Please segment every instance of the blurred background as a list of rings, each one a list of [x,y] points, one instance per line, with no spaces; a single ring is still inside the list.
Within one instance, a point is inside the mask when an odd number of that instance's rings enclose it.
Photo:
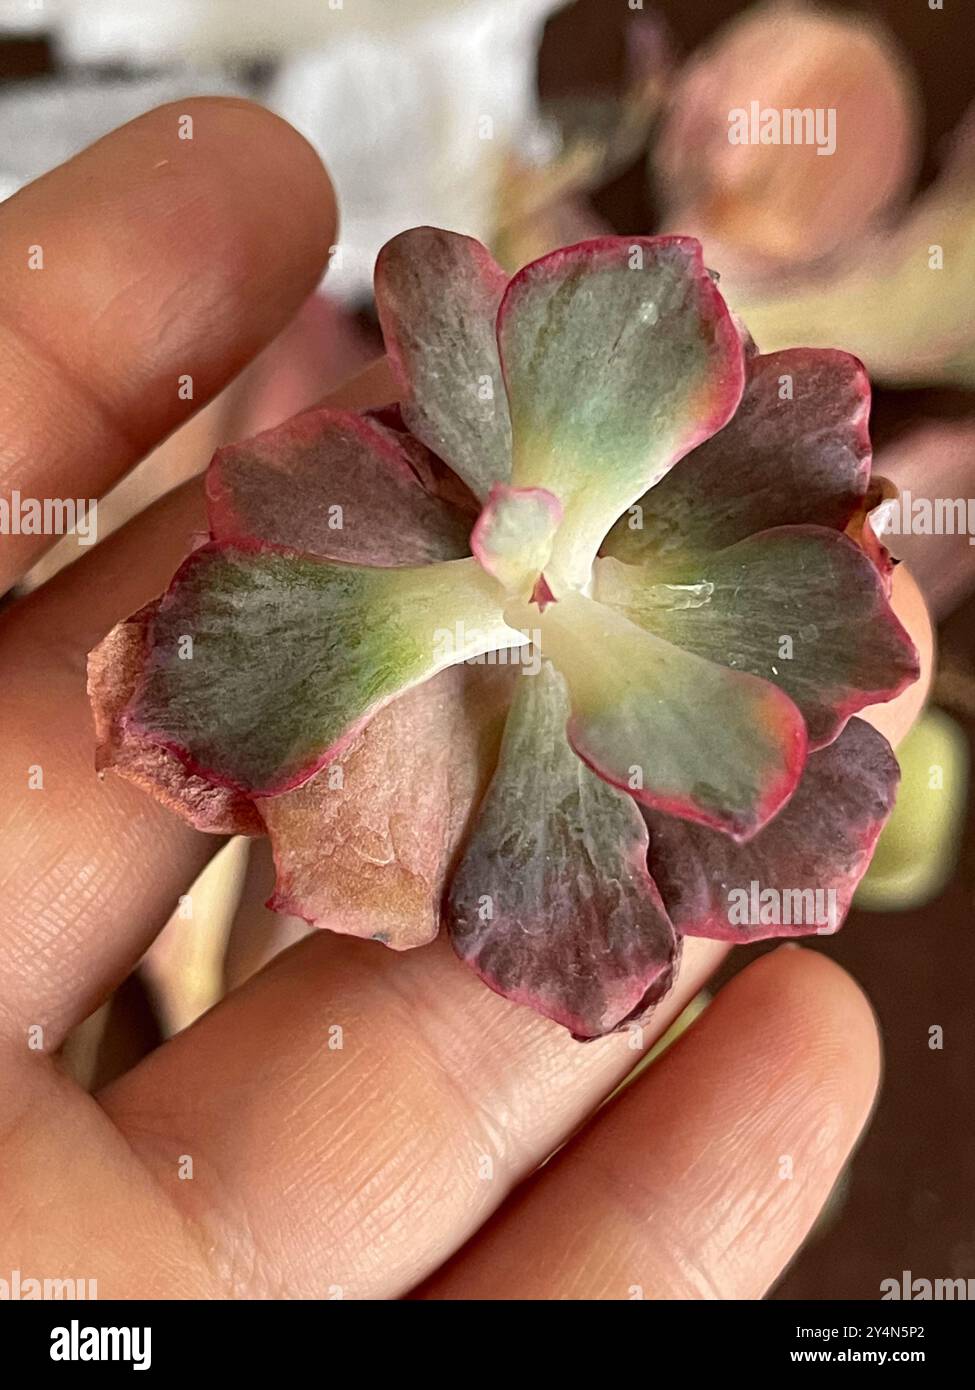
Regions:
[[[953,0],[749,4],[710,0],[279,0],[0,0],[0,199],[146,108],[192,94],[244,94],[278,111],[307,136],[327,163],[338,191],[343,227],[323,286],[291,325],[226,392],[133,472],[100,507],[101,536],[206,464],[216,446],[269,427],[318,399],[381,350],[370,291],[372,265],[380,245],[403,227],[431,222],[479,237],[511,271],[555,246],[596,234],[677,231],[699,235],[726,297],[765,351],[797,344],[840,346],[864,358],[873,380],[874,470],[920,499],[963,499],[975,518],[975,11]],[[912,566],[938,622],[939,661],[930,708],[901,750],[902,795],[843,932],[811,944],[842,961],[863,982],[879,1014],[887,1062],[875,1118],[819,1224],[771,1297],[876,1299],[884,1277],[975,1278],[975,1138],[971,1078],[975,1046],[975,857],[970,774],[975,698],[975,534],[892,536],[892,550]],[[308,927],[264,911],[269,865],[259,842],[230,841],[193,889],[192,921],[178,911],[136,975],[69,1042],[69,1064],[90,1086],[101,1084],[147,1048],[186,1024]],[[836,150],[728,142],[728,110],[760,106],[836,110]],[[26,581],[30,588],[75,556],[68,537]],[[756,953],[738,949],[722,972],[731,975]]]

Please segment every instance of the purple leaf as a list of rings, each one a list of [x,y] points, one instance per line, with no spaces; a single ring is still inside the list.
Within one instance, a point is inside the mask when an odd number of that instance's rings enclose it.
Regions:
[[[900,770],[886,740],[865,721],[853,718],[835,742],[810,756],[802,779],[789,805],[746,845],[735,845],[723,834],[651,811],[645,813],[650,835],[649,866],[676,928],[683,934],[745,943],[767,937],[831,933],[842,923],[857,885],[868,867],[875,842],[893,806]]]
[[[386,244],[378,256],[375,278],[375,298],[389,360],[401,397],[403,417],[414,435],[448,463],[478,497],[485,498],[493,483],[508,481],[511,464],[511,439],[508,406],[502,382],[495,332],[495,319],[508,278],[477,240],[435,228],[421,227],[405,231]]]
[[[329,559],[375,566],[413,565],[468,555],[471,518],[433,492],[436,463],[417,441],[366,415],[316,408],[250,440],[217,450],[206,477],[211,534],[215,540],[238,542],[259,540]]]
[[[800,348],[748,359],[745,392],[734,416],[725,427],[682,460],[613,527],[602,551],[627,563],[651,565],[655,572],[728,546],[755,533],[783,525],[809,523],[842,530],[854,514],[866,490],[870,474],[869,384],[862,364],[849,354],[835,350]]]
[[[677,942],[646,866],[646,830],[634,801],[589,772],[569,747],[564,734],[568,703],[564,681],[547,662],[536,675],[520,677],[505,730],[499,763],[451,887],[447,912],[453,943],[461,958],[495,991],[564,1025],[578,1038],[600,1037],[642,1014],[671,987],[677,959]]]

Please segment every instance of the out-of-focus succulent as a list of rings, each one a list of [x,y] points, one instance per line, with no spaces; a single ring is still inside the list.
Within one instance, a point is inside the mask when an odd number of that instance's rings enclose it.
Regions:
[[[723,278],[735,264],[743,280],[813,263],[851,247],[907,190],[918,160],[918,104],[911,73],[884,30],[861,16],[832,13],[795,0],[777,0],[751,8],[718,31],[711,42],[693,55],[672,86],[666,116],[653,150],[652,169],[668,207],[667,222],[699,231],[706,244],[723,248]],[[733,113],[744,113],[749,140],[737,140]],[[783,122],[783,111],[802,117],[796,130],[790,116]],[[884,157],[878,157],[877,134],[882,132]]]

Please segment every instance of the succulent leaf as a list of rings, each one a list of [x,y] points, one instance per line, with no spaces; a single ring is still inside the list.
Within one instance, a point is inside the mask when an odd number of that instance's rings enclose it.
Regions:
[[[425,564],[438,559],[460,558],[469,554],[470,517],[431,491],[422,469],[432,465],[422,444],[376,419],[350,412],[321,409],[308,411],[255,438],[217,450],[205,480],[212,539],[233,542],[263,541],[332,560],[378,566]]]
[[[868,867],[875,842],[892,808],[899,776],[898,765],[885,739],[865,721],[853,718],[835,742],[810,756],[800,785],[786,808],[745,846],[736,846],[720,833],[652,811],[645,812],[650,834],[649,866],[675,926],[683,934],[745,943],[767,937],[832,933],[841,925],[856,887]]]
[[[772,527],[808,523],[842,530],[854,515],[868,487],[871,454],[868,427],[871,390],[862,364],[849,354],[835,350],[801,348],[751,357],[747,363],[747,381],[739,408],[724,428],[689,454],[616,523],[603,545],[603,552],[628,563],[652,565],[655,571],[725,547]]]
[[[400,693],[453,663],[524,640],[502,621],[501,590],[473,558],[408,569],[375,569],[330,563],[289,552],[211,544],[194,552],[182,567],[152,620],[144,678],[125,715],[125,726],[177,753],[190,768],[218,784],[265,796],[299,785],[339,752],[377,710]]]
[[[559,1022],[583,1039],[610,1032],[657,1001],[672,984],[678,945],[646,866],[646,830],[634,801],[593,774],[574,754],[565,737],[568,700],[564,679],[546,661],[537,675],[520,678],[506,726],[498,765],[452,885],[447,910],[453,944],[461,957],[494,990]]]
[[[486,571],[494,576],[509,593],[530,599],[539,576],[550,558],[554,539],[562,516],[562,506],[554,495],[541,488],[513,488],[496,483],[474,527],[471,537],[471,549]]]
[[[386,244],[377,260],[375,279],[376,303],[390,364],[400,393],[403,416],[413,434],[450,465],[478,497],[485,499],[493,483],[508,481],[511,465],[511,433],[508,406],[503,387],[495,331],[496,316],[508,279],[479,241],[428,226],[405,231]]]
[[[685,651],[630,621],[622,612],[572,592],[538,618],[544,655],[553,661],[567,681],[571,706],[568,740],[591,768],[644,804],[715,827],[742,841],[750,837],[778,811],[796,788],[806,754],[806,730],[801,714],[788,696],[773,684]]]
[[[810,750],[833,741],[851,714],[869,705],[891,699],[919,677],[918,658],[914,645],[887,602],[883,581],[867,555],[842,533],[812,526],[785,526],[759,533],[714,554],[689,561],[665,582],[654,583],[653,571],[609,558],[598,560],[594,596],[625,614],[630,620],[683,650],[775,683],[791,697],[807,722]]]
[[[522,269],[509,284],[498,316],[498,337],[512,420],[514,486],[544,488],[560,499],[565,513],[553,553],[553,564],[569,584],[584,585],[595,553],[615,520],[682,457],[725,424],[737,406],[743,388],[743,353],[739,334],[701,258],[700,246],[689,238],[603,238],[558,251]]]
[[[278,873],[272,907],[334,931],[379,940],[397,951],[423,945],[439,933],[443,895],[478,801],[494,768],[513,678],[511,668],[459,665],[447,669],[383,707],[336,761],[294,790],[255,802],[267,825]]]

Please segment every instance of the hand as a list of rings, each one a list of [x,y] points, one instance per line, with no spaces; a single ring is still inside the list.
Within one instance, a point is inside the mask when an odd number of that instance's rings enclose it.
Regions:
[[[761,1296],[792,1257],[822,1206],[869,1112],[877,1080],[878,1046],[871,1010],[855,984],[821,954],[785,947],[745,968],[678,1043],[610,1106],[593,1114],[639,1058],[628,1035],[580,1046],[554,1025],[490,995],[441,943],[404,956],[327,933],[312,934],[93,1099],[66,1075],[57,1057],[65,1038],[133,968],[219,842],[195,832],[118,777],[95,781],[84,655],[116,621],[159,592],[204,523],[199,483],[176,491],[33,595],[7,607],[0,621],[3,798],[0,885],[0,1268],[34,1276],[95,1278],[102,1297],[384,1297],[580,1299]],[[102,492],[275,336],[315,286],[334,238],[334,199],[314,152],[284,123],[245,102],[202,99],[164,107],[130,124],[0,206],[1,321],[0,496],[86,498]],[[646,1046],[698,990],[722,953],[718,944],[688,940],[679,985],[645,1030]],[[0,537],[0,592],[40,554],[43,538]],[[917,593],[899,570],[898,609],[930,659],[930,634]],[[918,687],[883,712],[885,733],[903,734],[924,693]],[[342,398],[360,404],[389,398],[381,367]],[[192,373],[195,401],[180,400],[177,379]],[[177,138],[182,114],[194,117],[193,141]],[[29,247],[41,245],[44,269],[28,269]],[[342,1025],[343,1049],[328,1047],[333,1024]],[[587,1121],[554,1162],[535,1170]]]

